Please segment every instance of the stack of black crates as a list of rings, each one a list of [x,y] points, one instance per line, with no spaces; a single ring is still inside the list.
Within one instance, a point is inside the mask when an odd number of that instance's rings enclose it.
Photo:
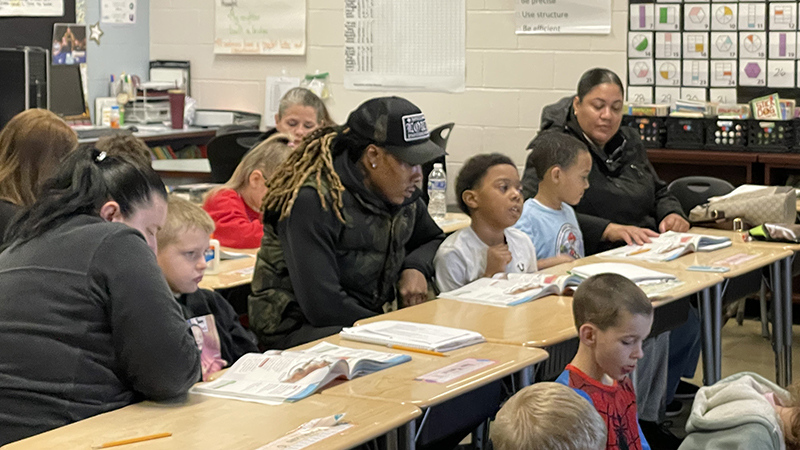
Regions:
[[[780,153],[800,153],[800,119],[782,121],[778,120],[770,120],[711,118],[652,117],[638,116],[624,116],[622,124],[636,129],[639,133],[645,148],[698,149],[725,151],[769,152]]]

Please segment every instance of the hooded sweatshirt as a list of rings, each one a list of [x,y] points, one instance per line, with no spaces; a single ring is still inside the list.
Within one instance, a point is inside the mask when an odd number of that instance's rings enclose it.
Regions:
[[[632,225],[657,231],[658,224],[670,213],[683,214],[679,201],[668,192],[666,183],[659,178],[649,160],[636,130],[622,126],[604,147],[600,148],[588,139],[579,125],[572,106],[572,97],[567,97],[543,109],[540,132],[560,132],[574,136],[586,144],[592,156],[592,169],[589,175],[589,187],[575,209],[584,240],[587,255],[599,252],[611,247],[614,243],[601,243],[602,234],[610,223]],[[530,154],[527,160],[522,182],[525,198],[534,197],[538,191],[538,179]],[[528,148],[534,143],[533,139]]]
[[[743,450],[747,449],[770,450],[785,450],[785,445],[780,419],[765,394],[774,393],[775,397],[786,405],[790,399],[788,392],[766,379],[755,373],[743,372],[723,379],[711,386],[701,388],[697,394],[686,426],[687,436],[678,450]]]

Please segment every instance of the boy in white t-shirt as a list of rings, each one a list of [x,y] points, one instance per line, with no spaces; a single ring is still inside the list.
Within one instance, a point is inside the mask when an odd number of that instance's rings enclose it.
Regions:
[[[592,158],[585,144],[573,137],[563,133],[547,132],[541,135],[533,142],[531,160],[540,179],[537,195],[532,199],[525,201],[522,214],[515,227],[530,237],[535,246],[540,268],[545,268],[575,259],[584,257],[583,237],[572,205],[579,203],[585,190],[589,186],[588,178],[592,165]]]
[[[524,233],[511,227],[519,219],[522,209],[522,193],[518,170],[511,159],[504,155],[494,153],[477,155],[467,161],[462,168],[456,180],[456,192],[460,208],[472,218],[471,226],[458,231],[446,238],[435,255],[434,263],[438,288],[443,292],[455,289],[482,277],[491,277],[497,273],[510,272],[521,273],[537,271],[536,253],[532,242]]]

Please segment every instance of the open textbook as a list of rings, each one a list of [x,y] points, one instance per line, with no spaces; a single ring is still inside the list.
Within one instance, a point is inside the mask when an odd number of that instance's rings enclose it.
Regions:
[[[374,344],[390,346],[396,345],[439,352],[445,352],[480,343],[485,342],[483,336],[477,332],[435,325],[389,320],[385,320],[355,327],[345,328],[340,332],[340,337],[344,339]]]
[[[683,284],[685,284],[674,275],[649,269],[632,264],[622,263],[596,263],[573,267],[569,272],[574,275],[583,279],[602,273],[613,273],[621,275],[636,283],[639,288],[641,288],[648,298],[655,298]]]
[[[654,261],[670,261],[690,252],[707,252],[731,246],[731,240],[725,237],[673,232],[669,231],[662,234],[658,237],[651,239],[651,243],[640,245],[634,244],[610,250],[599,254],[600,257],[621,258]]]
[[[403,363],[411,360],[408,355],[342,347],[327,342],[323,342],[311,348],[299,351],[268,351],[263,354],[253,353],[245,354],[218,379],[211,382],[198,384],[192,388],[191,392],[205,395],[271,404],[297,401],[310,395],[333,380],[339,378],[351,379]]]
[[[512,306],[549,295],[560,295],[569,289],[573,289],[580,284],[582,278],[576,276],[564,275],[560,276],[542,273],[529,273],[521,274],[511,273],[502,278],[481,278],[473,282],[454,290],[441,293],[438,297],[468,302],[500,306]]]
[[[597,263],[573,267],[568,274],[560,276],[542,273],[508,274],[503,278],[481,278],[460,288],[439,294],[439,298],[444,298],[468,302],[499,306],[513,306],[549,295],[563,295],[574,289],[585,279],[600,273],[617,273],[635,282],[650,297],[654,297],[682,283],[673,275],[652,270],[626,263]]]

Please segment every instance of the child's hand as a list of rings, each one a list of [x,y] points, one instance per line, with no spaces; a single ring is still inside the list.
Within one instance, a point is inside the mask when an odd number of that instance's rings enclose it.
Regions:
[[[512,260],[512,255],[507,244],[500,244],[489,248],[487,252],[487,263],[484,275],[486,277],[492,277],[495,273],[505,272],[506,267]]]

